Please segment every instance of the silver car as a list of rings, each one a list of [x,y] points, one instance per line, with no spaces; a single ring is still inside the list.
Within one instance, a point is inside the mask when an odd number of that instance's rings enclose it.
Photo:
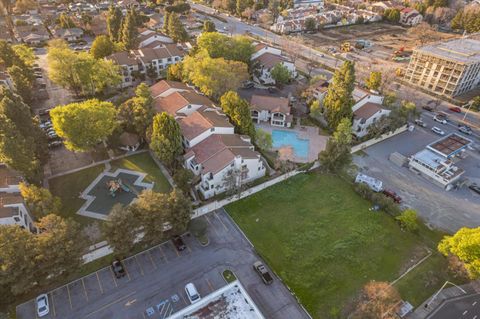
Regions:
[[[49,315],[49,305],[48,296],[45,294],[40,294],[36,299],[36,308],[38,317],[42,317],[47,315],[48,313]]]
[[[439,128],[434,126],[431,130],[435,133],[442,136],[445,135],[445,132]]]

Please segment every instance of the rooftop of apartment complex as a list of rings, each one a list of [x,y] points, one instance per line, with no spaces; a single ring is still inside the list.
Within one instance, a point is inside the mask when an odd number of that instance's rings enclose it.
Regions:
[[[440,155],[445,158],[449,158],[457,154],[470,144],[472,143],[472,140],[466,138],[456,133],[452,133],[428,145],[427,144],[427,149]]]
[[[449,60],[452,60],[461,63],[467,63],[480,62],[480,41],[475,39],[469,38],[461,38],[459,39],[455,39],[448,41],[431,44],[418,48],[417,47],[417,51],[432,55]]]

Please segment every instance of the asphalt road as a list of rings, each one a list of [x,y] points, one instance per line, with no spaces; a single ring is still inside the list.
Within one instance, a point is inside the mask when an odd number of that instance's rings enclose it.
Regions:
[[[44,318],[76,319],[80,318],[97,319],[132,319],[141,318],[164,319],[185,307],[189,304],[184,288],[187,283],[193,282],[202,297],[226,285],[221,273],[226,269],[232,269],[237,277],[266,318],[300,319],[308,317],[287,289],[277,277],[271,286],[264,285],[259,276],[252,270],[252,264],[259,259],[251,245],[227,214],[222,210],[204,216],[209,226],[210,245],[203,247],[191,236],[183,236],[187,249],[178,253],[170,241],[123,260],[128,275],[119,279],[114,277],[110,267],[103,268],[91,274],[49,292],[50,314]],[[17,307],[17,319],[36,319],[34,301],[32,300]]]
[[[480,319],[480,294],[475,294],[446,301],[430,315],[426,319]]]

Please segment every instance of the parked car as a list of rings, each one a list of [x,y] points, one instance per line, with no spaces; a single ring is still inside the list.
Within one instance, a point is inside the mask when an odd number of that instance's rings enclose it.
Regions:
[[[36,299],[36,306],[37,316],[39,317],[43,317],[49,314],[49,305],[48,296],[45,294],[40,294]]]
[[[272,277],[262,262],[258,261],[253,264],[253,269],[258,273],[262,280],[266,285],[270,285],[273,281],[273,279]]]
[[[442,136],[445,135],[445,132],[439,128],[434,126],[431,130],[435,133]]]
[[[242,86],[245,89],[249,89],[254,87],[254,83],[251,81],[245,81]]]
[[[50,111],[50,109],[43,109],[39,110],[38,114],[42,116],[43,115],[48,115]]]
[[[438,115],[435,115],[433,119],[435,119],[433,120],[442,124],[447,124],[447,121],[445,117],[440,115],[441,114],[436,114]]]
[[[453,106],[455,107],[449,107],[449,110],[453,112],[459,113],[463,112],[462,111],[460,107]]]
[[[275,87],[268,87],[268,89],[267,89],[269,93],[273,93],[271,94],[278,92],[278,89]]]
[[[421,109],[427,110],[425,111],[433,112],[434,110],[435,109],[430,106],[426,105],[425,105],[421,107],[423,108]]]
[[[428,126],[420,119],[416,119],[415,121],[415,125],[416,124],[419,126],[424,127]]]
[[[392,198],[395,203],[400,204],[402,200],[400,196],[396,195],[398,194],[392,190],[386,189],[384,189],[382,193],[386,196]]]
[[[198,292],[196,288],[193,283],[188,283],[185,287],[185,291],[189,300],[192,304],[197,302],[201,300],[201,297]]]
[[[174,245],[178,251],[182,251],[186,249],[186,246],[183,240],[180,236],[173,236],[172,241]]]
[[[469,189],[470,189],[478,194],[480,194],[480,186],[479,186],[476,184],[471,184],[470,186],[469,184]]]
[[[472,129],[468,126],[464,125],[460,125],[458,129],[461,132],[465,134],[470,135],[472,134]]]
[[[111,267],[113,272],[114,272],[116,278],[120,278],[125,276],[126,274],[126,272],[124,267],[121,261],[117,260],[114,260],[112,263]]]
[[[48,143],[48,145],[49,148],[55,148],[60,146],[64,143],[63,142],[59,140],[55,140]]]

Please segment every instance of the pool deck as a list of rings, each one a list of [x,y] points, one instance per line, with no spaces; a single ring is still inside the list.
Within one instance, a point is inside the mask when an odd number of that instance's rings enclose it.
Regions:
[[[270,133],[274,130],[280,130],[297,133],[298,138],[303,139],[309,140],[309,145],[308,154],[307,158],[297,157],[293,151],[293,149],[291,146],[287,146],[278,148],[273,148],[273,150],[277,150],[279,153],[279,158],[282,160],[289,160],[293,162],[301,163],[305,163],[310,162],[317,160],[319,152],[325,149],[328,138],[328,136],[320,135],[318,127],[297,125],[293,128],[288,128],[272,126],[268,124],[263,123],[261,124],[255,124],[255,127],[263,130]]]

